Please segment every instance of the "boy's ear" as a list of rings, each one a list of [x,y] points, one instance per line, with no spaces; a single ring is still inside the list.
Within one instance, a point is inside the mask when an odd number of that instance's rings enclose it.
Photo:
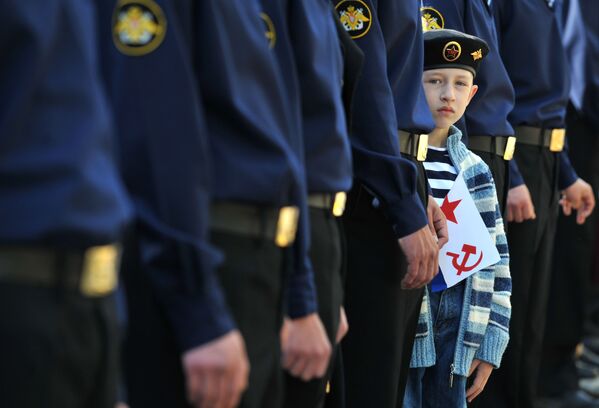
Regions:
[[[471,100],[477,92],[478,90],[478,85],[473,84],[471,88],[470,93],[468,100],[468,102],[469,104]]]

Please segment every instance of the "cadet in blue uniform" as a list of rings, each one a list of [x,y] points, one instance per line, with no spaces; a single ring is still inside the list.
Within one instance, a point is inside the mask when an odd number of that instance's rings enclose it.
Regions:
[[[193,68],[197,52],[187,46],[193,42],[193,15],[190,2],[181,2],[155,1],[103,2],[99,6],[104,57],[103,66],[117,124],[123,176],[134,203],[135,221],[125,243],[122,272],[127,292],[129,323],[125,345],[125,376],[130,407],[188,407],[187,398],[197,406],[233,406],[238,402],[247,382],[248,366],[244,343],[229,312],[214,272],[221,257],[208,245],[210,193],[209,149],[203,115]]]
[[[400,382],[403,370],[407,370],[411,352],[407,352],[407,342],[412,342],[417,315],[410,306],[422,294],[420,288],[433,278],[438,269],[437,260],[438,248],[433,235],[427,226],[427,213],[416,188],[417,170],[409,160],[401,157],[397,135],[398,126],[393,94],[387,74],[387,50],[379,19],[379,9],[390,1],[343,0],[333,2],[341,23],[365,54],[363,72],[356,89],[350,139],[354,163],[354,185],[350,193],[344,217],[348,254],[345,305],[351,328],[342,346],[345,371],[347,406],[352,407],[394,407],[403,397]],[[416,294],[408,293],[405,289],[418,289]],[[412,18],[419,19],[416,9]]]
[[[2,61],[0,80],[0,181],[0,309],[2,313],[0,320],[0,407],[86,407],[111,408],[115,406],[118,359],[116,318],[113,291],[116,285],[117,242],[129,217],[129,204],[115,164],[111,120],[97,65],[97,56],[94,7],[76,0],[51,0],[35,3],[9,0],[0,4],[0,57]]]
[[[276,33],[268,32],[268,21],[260,21],[260,3],[253,0],[209,0],[196,9],[197,46],[202,50],[201,56],[210,56],[210,62],[198,59],[196,70],[205,106],[214,167],[213,176],[214,196],[212,234],[213,242],[224,251],[227,260],[219,272],[229,306],[246,342],[251,367],[249,387],[241,406],[254,407],[280,406],[282,376],[279,339],[279,331],[284,313],[294,321],[295,330],[289,334],[283,354],[283,365],[306,379],[323,376],[328,364],[330,346],[317,313],[317,305],[311,264],[307,254],[309,239],[307,196],[298,100],[294,98],[284,81],[297,81],[294,74],[283,74],[266,40],[276,40]],[[281,302],[285,286],[289,288],[284,311]],[[299,209],[298,238],[294,241],[294,234]],[[287,273],[286,264],[291,265],[292,273]]]
[[[342,260],[341,239],[337,217],[342,214],[345,203],[345,192],[351,187],[352,177],[351,156],[342,96],[343,62],[331,6],[327,3],[319,0],[293,1],[263,0],[265,22],[272,22],[272,28],[267,32],[276,34],[275,40],[270,42],[284,71],[288,74],[286,82],[290,100],[296,99],[301,110],[297,111],[302,130],[307,181],[311,242],[310,256],[314,270],[318,297],[319,313],[331,344],[335,344],[341,339],[337,338],[342,300],[341,271]],[[305,408],[323,406],[327,377],[307,382],[298,368],[285,364],[290,373],[286,378],[286,392],[284,406]],[[282,338],[286,338],[296,330],[295,320],[287,320],[284,326]],[[288,341],[283,343],[284,355],[290,345]],[[292,80],[297,74],[298,82]]]
[[[515,144],[514,131],[507,118],[514,105],[514,90],[500,57],[496,31],[491,8],[491,0],[422,0],[421,13],[425,31],[441,28],[453,29],[473,35],[485,40],[490,47],[489,53],[477,74],[476,81],[479,89],[466,111],[465,120],[458,123],[464,135],[464,140],[470,149],[484,160],[491,169],[496,186],[501,210],[504,210],[509,183],[510,169],[516,178],[520,177],[516,166],[508,164],[512,157]]]
[[[575,362],[576,347],[583,339],[587,313],[589,309],[591,274],[594,256],[593,249],[597,228],[596,211],[580,226],[576,217],[559,214],[554,247],[560,249],[552,254],[553,267],[541,364],[538,385],[539,396],[544,398],[538,403],[548,405],[587,407],[598,407],[599,402],[579,389],[578,374]],[[568,57],[571,84],[570,99],[566,119],[568,133],[569,155],[579,175],[590,182],[596,191],[599,180],[594,159],[599,151],[599,105],[592,98],[592,94],[598,95],[598,71],[593,72],[599,62],[599,2],[586,0],[569,0],[564,2],[564,11],[559,14],[563,27],[563,40]]]
[[[572,204],[585,214],[593,194],[588,184],[577,178],[563,149],[565,118],[569,89],[566,61],[553,1],[525,0],[514,1],[496,0],[493,3],[501,55],[515,90],[516,99],[515,106],[508,118],[514,128],[518,142],[515,159],[523,178],[512,180],[507,204],[509,225],[508,233],[513,281],[512,305],[513,309],[510,331],[510,342],[502,363],[502,368],[491,379],[478,403],[482,407],[533,407],[549,289],[551,253],[557,218],[559,191],[564,192],[562,201],[565,205]],[[528,204],[524,207],[520,203],[523,193]]]

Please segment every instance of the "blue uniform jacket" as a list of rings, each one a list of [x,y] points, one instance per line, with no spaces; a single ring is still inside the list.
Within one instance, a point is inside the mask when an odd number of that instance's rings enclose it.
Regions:
[[[96,38],[96,15],[93,6],[78,0],[49,0],[35,3],[16,0],[5,0],[0,3],[0,217],[0,242],[6,245],[37,245],[67,248],[83,248],[117,241],[130,214],[129,203],[115,164],[112,123],[98,68]]]
[[[135,234],[143,268],[173,328],[180,349],[184,351],[219,337],[234,327],[214,272],[219,256],[208,244],[210,189],[210,162],[208,140],[197,84],[194,75],[194,63],[199,51],[192,48],[194,23],[190,1],[178,1],[176,10],[172,1],[156,0],[160,12],[153,12],[164,34],[161,40],[158,35],[147,44],[158,46],[153,50],[137,56],[130,55],[135,49],[117,50],[116,44],[123,45],[111,35],[114,29],[113,14],[126,21],[127,8],[115,8],[116,2],[97,1],[102,16],[100,22],[104,55],[103,65],[118,127],[118,139],[123,166],[122,172],[134,204],[136,221]]]
[[[516,1],[500,0],[493,0],[495,18],[501,56],[514,87],[516,100],[514,108],[508,118],[513,127],[524,125],[548,128],[565,128],[565,117],[570,88],[565,51],[562,45],[561,36],[553,0],[520,0]],[[571,165],[566,150],[560,154],[560,170],[558,185],[561,190],[576,182],[577,176]],[[512,180],[511,185],[521,184],[522,180]]]
[[[352,131],[350,135],[354,165],[354,176],[378,197],[398,237],[406,236],[427,225],[426,213],[416,190],[417,171],[415,165],[400,156],[397,134],[398,127],[393,95],[388,75],[387,49],[379,21],[378,13],[379,1],[375,0],[354,1],[344,0],[333,0],[341,22],[363,52],[365,56],[361,79],[357,82],[353,105]]]
[[[317,310],[312,268],[308,257],[309,233],[307,214],[307,194],[298,103],[291,93],[294,86],[285,87],[285,81],[297,81],[294,74],[283,76],[274,54],[269,48],[266,23],[260,19],[261,5],[258,0],[204,0],[201,7],[196,7],[196,46],[202,51],[197,55],[196,70],[206,111],[213,165],[213,192],[215,200],[236,201],[273,206],[298,205],[301,211],[299,228],[294,250],[296,261],[290,279],[289,305],[288,312],[290,317],[301,317]]]
[[[429,133],[435,126],[424,93],[422,85],[423,60],[424,56],[421,21],[418,1],[386,1],[378,2],[378,14],[387,52],[388,66],[387,70],[394,99],[398,128],[405,131],[415,133]]]

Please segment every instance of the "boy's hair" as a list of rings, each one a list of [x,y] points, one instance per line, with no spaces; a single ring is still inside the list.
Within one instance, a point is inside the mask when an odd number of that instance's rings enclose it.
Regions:
[[[481,61],[489,53],[489,47],[485,41],[477,37],[463,33],[459,31],[448,29],[437,29],[428,31],[423,34],[424,42],[424,70],[443,68],[459,68],[467,70],[475,76]]]

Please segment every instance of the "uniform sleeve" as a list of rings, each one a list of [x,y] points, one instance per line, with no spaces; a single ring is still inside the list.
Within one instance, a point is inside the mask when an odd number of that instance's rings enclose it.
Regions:
[[[524,180],[520,172],[515,159],[511,159],[509,163],[509,169],[510,183],[509,188],[514,188],[524,184]]]
[[[186,47],[183,35],[186,22],[173,12],[169,2],[159,1],[167,20],[167,31],[163,42],[154,51],[138,57],[132,57],[116,50],[113,44],[111,30],[111,16],[115,2],[98,2],[101,17],[100,24],[104,55],[104,71],[116,118],[123,176],[133,201],[137,220],[132,235],[140,269],[149,282],[170,323],[181,351],[201,345],[223,335],[235,327],[215,274],[215,268],[222,257],[208,244],[210,192],[209,185],[209,162],[206,128],[192,67],[192,51]]]
[[[558,186],[559,190],[563,190],[574,184],[578,178],[578,176],[570,161],[568,151],[568,146],[566,141],[566,145],[563,151],[559,155],[560,162],[559,167]]]
[[[426,213],[416,190],[417,168],[409,161],[401,157],[399,150],[396,116],[392,93],[387,74],[386,48],[376,12],[376,2],[369,0],[364,1],[366,8],[357,11],[362,14],[363,28],[356,31],[349,22],[347,14],[350,10],[344,8],[347,3],[335,1],[336,10],[343,25],[364,53],[364,63],[361,78],[357,81],[353,105],[352,130],[350,138],[354,163],[354,176],[378,197],[398,237],[409,235],[427,225]]]

